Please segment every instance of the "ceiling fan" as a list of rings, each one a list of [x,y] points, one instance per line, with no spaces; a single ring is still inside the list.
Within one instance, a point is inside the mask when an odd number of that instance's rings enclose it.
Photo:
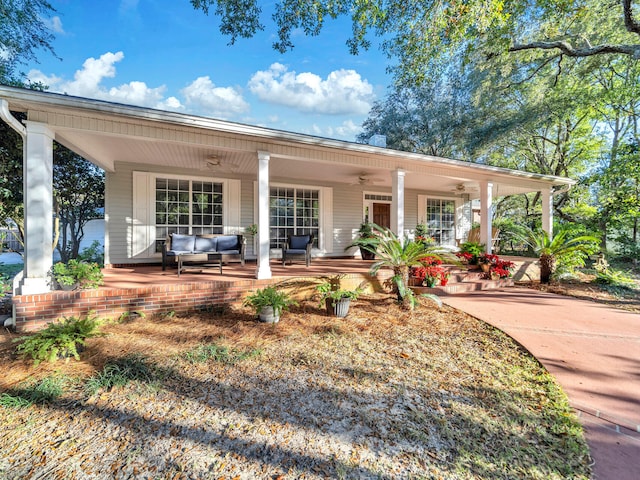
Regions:
[[[228,161],[224,161],[216,155],[210,155],[205,158],[205,163],[204,168],[209,170],[220,171],[235,171],[239,168],[238,164]]]
[[[454,188],[450,191],[458,194],[462,194],[477,191],[477,189],[475,186],[465,185],[465,183],[459,183],[454,186]]]
[[[349,184],[352,185],[374,185],[383,181],[381,178],[372,177],[370,173],[365,172],[361,172],[354,181]]]

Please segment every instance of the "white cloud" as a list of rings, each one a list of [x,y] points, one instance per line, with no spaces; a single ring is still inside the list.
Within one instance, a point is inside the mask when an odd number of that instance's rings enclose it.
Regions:
[[[49,86],[51,91],[61,92],[72,95],[155,108],[163,108],[178,109],[182,106],[177,98],[171,97],[165,100],[164,95],[166,89],[164,85],[152,88],[144,82],[134,81],[115,87],[107,88],[102,85],[102,81],[106,78],[114,78],[116,74],[115,64],[124,58],[123,52],[107,52],[96,59],[92,57],[85,60],[81,69],[76,71],[73,80],[66,80],[54,75],[48,76],[38,70],[29,71],[28,78],[33,82],[41,82]]]
[[[239,91],[231,87],[216,87],[208,75],[203,77],[199,77],[181,91],[182,94],[185,98],[185,103],[190,109],[208,116],[224,118],[234,117],[249,110],[249,105],[244,99]]]
[[[55,16],[50,19],[44,19],[43,22],[47,27],[55,33],[60,34],[64,34],[66,33],[62,25],[62,22],[59,16]]]
[[[318,136],[341,139],[349,141],[355,141],[356,136],[362,131],[362,127],[351,120],[346,120],[336,127],[328,126],[322,127],[316,124],[313,124],[307,133]]]
[[[256,72],[249,81],[249,90],[264,101],[294,108],[300,111],[334,115],[355,114],[368,114],[374,98],[373,87],[354,70],[341,69],[331,72],[324,81],[319,75],[308,72],[298,74],[288,71],[287,67],[279,63],[275,63],[270,66],[269,70]]]

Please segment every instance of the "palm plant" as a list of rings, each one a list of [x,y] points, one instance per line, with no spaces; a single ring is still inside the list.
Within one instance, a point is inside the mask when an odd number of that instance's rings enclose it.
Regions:
[[[429,245],[406,238],[400,238],[390,230],[382,227],[374,226],[377,233],[376,252],[377,260],[370,268],[370,272],[373,276],[382,268],[390,268],[393,272],[394,288],[398,301],[410,309],[414,304],[412,292],[408,286],[410,270],[411,267],[421,265],[421,259],[427,256],[434,256],[438,258],[442,252],[437,252],[433,246]]]
[[[563,228],[552,237],[545,230],[537,231],[529,229],[522,229],[521,239],[532,248],[535,253],[539,256],[540,268],[540,282],[548,284],[556,268],[556,263],[564,257],[576,254],[582,258],[593,253],[597,250],[599,241],[597,237],[589,235],[572,236],[571,232],[567,228]]]

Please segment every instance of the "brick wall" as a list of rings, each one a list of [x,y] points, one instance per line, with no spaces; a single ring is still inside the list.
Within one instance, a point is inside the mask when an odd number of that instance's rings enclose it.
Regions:
[[[43,327],[48,323],[64,317],[82,317],[94,312],[98,317],[116,319],[127,313],[143,312],[147,314],[170,312],[183,313],[207,307],[230,305],[240,305],[247,293],[270,284],[277,284],[288,290],[298,299],[310,297],[313,293],[319,279],[312,277],[297,277],[284,280],[280,278],[266,280],[214,281],[152,286],[127,289],[101,288],[96,290],[54,291],[43,294],[14,296],[13,301],[15,309],[16,331],[32,331]],[[369,284],[371,279],[367,275],[351,274],[342,277],[341,282],[345,288],[353,288],[362,284]],[[374,279],[372,286],[376,289],[380,282]]]

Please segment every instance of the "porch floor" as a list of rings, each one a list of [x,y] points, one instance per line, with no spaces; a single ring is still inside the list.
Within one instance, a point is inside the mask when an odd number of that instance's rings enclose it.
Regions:
[[[207,282],[228,282],[233,283],[246,280],[255,280],[256,269],[257,265],[255,260],[247,260],[244,267],[237,263],[224,264],[222,276],[217,266],[204,268],[196,265],[181,273],[178,278],[176,267],[169,267],[163,272],[161,265],[147,266],[132,266],[103,269],[104,285],[100,288],[107,289],[126,289],[159,285],[168,285]],[[306,267],[304,262],[296,262],[283,268],[280,259],[273,259],[270,263],[273,278],[307,277],[312,276],[331,276],[343,274],[357,274],[366,275],[374,261],[368,261],[357,258],[334,258],[330,259],[316,258],[311,263],[310,267]]]

